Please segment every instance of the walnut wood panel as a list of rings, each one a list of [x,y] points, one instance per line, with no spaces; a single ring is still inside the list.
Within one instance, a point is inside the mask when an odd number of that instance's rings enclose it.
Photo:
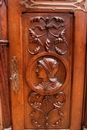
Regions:
[[[41,8],[36,10],[32,9],[27,10],[31,13],[22,13],[23,9],[19,4],[20,0],[13,1],[9,0],[8,3],[8,11],[9,31],[10,53],[10,61],[12,61],[14,55],[16,56],[20,67],[18,68],[19,76],[19,90],[16,95],[13,90],[12,80],[11,83],[11,94],[12,116],[12,122],[13,130],[35,129],[39,129],[38,127],[51,129],[54,126],[53,130],[57,128],[61,129],[80,130],[81,128],[81,119],[82,105],[84,77],[84,72],[85,50],[85,16],[84,12],[80,11],[76,11],[72,13],[69,12],[69,10],[64,9],[61,7],[64,10],[52,10],[46,9],[42,11]],[[57,28],[53,24],[60,20],[64,23],[60,18],[55,18],[55,13],[57,17],[63,17],[66,24],[62,27],[67,29],[65,29],[64,39],[60,34],[60,37],[56,36],[49,36],[51,35],[56,35]],[[52,90],[53,85],[50,83],[50,76],[54,75],[51,78],[56,77],[56,80],[59,85],[57,88],[55,84]],[[61,116],[64,112],[64,116],[56,120],[56,116],[52,118],[48,118],[53,115],[52,114],[53,111],[58,114],[61,113]],[[51,90],[45,88],[46,84],[44,86],[41,81],[46,82],[46,80],[49,81],[49,85]],[[55,63],[55,73],[52,72],[52,75],[48,74],[49,70],[52,70],[52,64]],[[42,74],[38,76],[38,67],[44,67]],[[46,21],[49,21],[49,17],[51,19],[54,17],[52,24],[48,24]],[[48,77],[42,79],[41,76],[46,74],[45,69],[47,72]],[[43,88],[40,92],[38,89],[42,84]],[[70,20],[67,25],[68,17],[65,16],[71,16]],[[53,44],[55,40],[57,42],[50,47],[51,40]],[[44,28],[40,28],[39,26],[44,24]],[[41,121],[39,126],[37,120]],[[43,30],[45,34],[39,32]],[[51,69],[48,69],[47,65],[50,66]],[[59,44],[59,40],[62,45],[61,47]],[[52,101],[49,106],[50,98]],[[50,34],[46,34],[49,30]],[[42,15],[45,21],[42,20]],[[58,108],[60,107],[60,113]],[[83,29],[83,34],[81,33]],[[63,71],[65,73],[60,73]],[[28,73],[29,70],[30,76]],[[62,125],[59,127],[62,122]],[[39,16],[39,18],[35,17]],[[83,22],[84,20],[84,24],[82,24]],[[38,25],[38,27],[34,27]],[[50,126],[47,124],[51,124]],[[39,34],[35,33],[38,32]],[[78,76],[81,75],[81,77]],[[43,104],[46,103],[46,105]],[[32,16],[32,21],[31,19]],[[40,36],[42,37],[37,37]],[[32,46],[33,43],[33,48]]]
[[[73,30],[72,32],[73,24],[73,15],[71,14],[56,13],[46,14],[37,14],[33,13],[28,15],[26,14],[22,16],[23,18],[23,33],[24,62],[24,71],[23,75],[27,74],[26,75],[26,79],[24,75],[24,84],[25,110],[25,128],[68,128],[70,124],[69,120],[70,116],[70,108],[71,78],[72,55],[72,38]],[[54,114],[55,112],[55,117],[53,116]],[[40,117],[40,121],[38,120]],[[33,90],[34,92],[31,91]],[[34,98],[36,97],[37,99]],[[27,100],[28,97],[28,102]]]

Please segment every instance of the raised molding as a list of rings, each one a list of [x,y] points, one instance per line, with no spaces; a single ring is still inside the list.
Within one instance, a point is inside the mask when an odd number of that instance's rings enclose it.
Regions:
[[[26,9],[46,9],[57,10],[61,10],[62,8],[62,10],[66,9],[72,11],[77,10],[81,10],[85,12],[87,11],[87,0],[83,1],[85,0],[71,1],[65,1],[61,2],[63,1],[59,2],[61,1],[55,2],[57,1],[50,1],[52,2],[49,1],[45,2],[47,1],[41,2],[40,0],[40,2],[33,0],[21,0],[20,4],[24,6],[25,6]]]

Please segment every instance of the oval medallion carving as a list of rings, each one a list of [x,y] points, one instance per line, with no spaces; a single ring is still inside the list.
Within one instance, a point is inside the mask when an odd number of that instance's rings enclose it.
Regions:
[[[32,59],[29,63],[26,71],[26,77],[28,85],[36,92],[43,95],[51,95],[56,93],[60,91],[64,87],[67,80],[67,74],[68,68],[66,62],[59,56],[55,54],[51,53],[48,54],[47,52],[45,53],[39,54],[33,58]]]

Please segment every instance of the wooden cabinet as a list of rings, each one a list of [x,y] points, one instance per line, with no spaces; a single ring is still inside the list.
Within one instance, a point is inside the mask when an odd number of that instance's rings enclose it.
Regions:
[[[47,129],[70,130],[81,130],[81,121],[82,115],[83,97],[84,84],[85,62],[86,35],[86,17],[85,13],[86,9],[86,2],[84,1],[79,2],[71,1],[59,1],[57,0],[53,1],[49,0],[45,1],[39,0],[19,0],[11,1],[13,0],[8,0],[8,29],[9,51],[9,63],[10,77],[9,75],[10,80],[11,104],[12,126],[12,130],[28,130],[39,129],[37,130],[43,129],[43,130]]]
[[[10,127],[11,123],[10,118],[11,114],[10,116],[10,98],[9,93],[10,93],[8,78],[9,73],[7,72],[9,72],[8,67],[8,51],[9,53],[8,49],[7,30],[7,2],[2,0],[1,2],[0,0],[0,103],[1,101],[0,106],[0,112],[1,113],[1,111],[2,109],[2,114],[1,114],[0,115],[0,118],[1,118],[0,121],[0,129],[2,129],[1,127],[4,126],[2,127],[6,128]],[[1,116],[2,115],[2,117]]]

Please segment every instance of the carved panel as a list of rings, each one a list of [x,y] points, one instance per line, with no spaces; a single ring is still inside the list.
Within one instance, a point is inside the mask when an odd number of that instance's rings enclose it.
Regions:
[[[25,94],[25,123],[25,127],[28,128],[65,128],[63,127],[68,128],[69,124],[69,112],[70,100],[70,96],[71,74],[71,61],[72,55],[68,55],[71,53],[72,54],[71,48],[72,46],[72,33],[71,29],[72,23],[72,15],[69,14],[67,15],[60,13],[50,13],[46,14],[42,13],[43,14],[30,13],[29,15],[27,14],[23,15],[23,37],[24,59],[24,64],[25,62],[24,71],[24,76],[26,72],[26,77],[24,77],[24,81],[25,87],[24,86]],[[55,118],[53,118],[54,113],[56,114]],[[40,117],[41,121],[38,121]],[[55,97],[57,96],[58,98]],[[28,102],[27,100],[28,97]]]
[[[43,96],[42,96],[34,92],[30,93],[30,94],[28,99],[29,103],[33,109],[32,113],[31,114],[31,119],[32,125],[38,128],[43,128],[41,127],[48,128],[48,127],[51,128],[49,127],[53,128],[57,128],[59,124],[60,123],[61,123],[62,118],[64,115],[64,114],[61,110],[61,106],[62,108],[65,103],[66,99],[66,98],[64,93],[62,92],[60,92],[52,96],[47,96],[49,95]],[[39,120],[39,119],[43,117],[43,121]],[[37,114],[39,113],[39,118],[37,118]],[[55,119],[54,115],[56,115],[57,113],[57,117]]]
[[[44,45],[44,50],[48,52],[51,52],[52,50],[57,52],[58,54],[62,55],[66,53],[67,51],[67,47],[68,45],[64,35],[65,34],[65,30],[64,25],[65,27],[64,19],[60,17],[57,16],[53,17],[42,17],[38,16],[33,18],[32,17],[31,22],[36,23],[36,25],[34,24],[33,28],[29,28],[30,35],[30,39],[29,40],[31,48],[32,48],[33,44],[37,44],[37,48],[36,46],[35,48],[32,52],[31,49],[28,50],[30,54],[37,54],[40,50],[42,45],[43,47]]]

